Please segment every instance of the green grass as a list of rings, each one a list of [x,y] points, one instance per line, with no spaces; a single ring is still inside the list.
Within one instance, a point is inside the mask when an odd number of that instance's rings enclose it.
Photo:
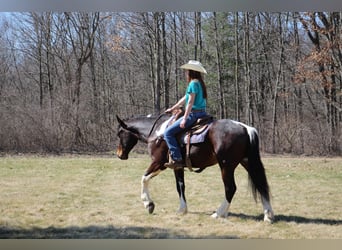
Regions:
[[[223,187],[218,166],[211,167],[200,174],[186,172],[186,193],[189,211],[187,215],[181,216],[176,214],[179,203],[172,170],[166,170],[150,182],[150,193],[156,205],[154,214],[149,215],[140,200],[140,180],[150,161],[148,157],[137,155],[125,162],[113,157],[89,156],[27,156],[6,156],[0,158],[0,238],[230,238],[319,239],[342,239],[342,158],[324,158],[264,157],[263,159],[272,193],[272,204],[277,219],[270,225],[262,221],[261,203],[255,203],[248,188],[247,174],[242,167],[237,168],[236,173],[237,190],[230,208],[230,216],[226,219],[213,219],[209,216],[220,204],[224,196]]]

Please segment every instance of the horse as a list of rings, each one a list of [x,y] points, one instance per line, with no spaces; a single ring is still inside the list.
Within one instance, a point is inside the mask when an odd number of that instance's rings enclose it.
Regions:
[[[235,169],[240,164],[245,168],[248,173],[251,190],[256,203],[260,198],[263,207],[264,221],[272,223],[274,219],[274,213],[270,201],[270,191],[264,167],[260,157],[258,132],[255,128],[240,122],[228,119],[214,119],[210,126],[203,142],[191,145],[189,157],[191,161],[192,167],[198,173],[202,172],[205,168],[218,164],[221,171],[221,176],[224,186],[225,196],[222,203],[211,216],[214,218],[227,218],[230,204],[237,189],[234,176]],[[162,135],[167,125],[174,117],[169,114],[161,114],[159,117],[155,116],[139,116],[124,120],[116,116],[119,125],[117,134],[119,141],[116,152],[117,156],[122,160],[127,160],[130,152],[139,141],[147,144],[148,152],[151,158],[151,163],[143,175],[141,181],[141,198],[146,209],[152,214],[156,206],[151,198],[149,191],[149,181],[167,168],[163,165],[168,161],[168,148],[166,142],[162,139]],[[185,194],[184,168],[173,169],[176,182],[176,186],[179,197],[180,204],[177,213],[182,214],[186,214],[188,210]]]

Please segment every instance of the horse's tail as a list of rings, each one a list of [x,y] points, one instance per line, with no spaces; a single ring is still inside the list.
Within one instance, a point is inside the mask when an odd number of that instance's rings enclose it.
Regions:
[[[249,134],[250,142],[248,149],[248,168],[249,182],[255,201],[257,201],[260,195],[268,201],[269,201],[270,197],[269,191],[269,187],[264,167],[260,157],[259,146],[259,140],[258,133],[256,129],[245,125]]]

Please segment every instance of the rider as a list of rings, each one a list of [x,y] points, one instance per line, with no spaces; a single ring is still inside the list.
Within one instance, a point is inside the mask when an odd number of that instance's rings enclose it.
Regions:
[[[202,77],[202,73],[207,74],[207,72],[200,62],[195,60],[190,60],[189,62],[179,67],[186,70],[186,78],[188,85],[185,95],[173,106],[164,112],[169,113],[177,109],[185,104],[185,111],[184,116],[179,119],[174,123],[167,128],[164,133],[164,138],[168,146],[170,153],[171,158],[169,162],[164,164],[165,167],[174,168],[186,166],[184,161],[175,135],[189,127],[199,118],[206,116],[206,103],[207,93],[205,84]]]

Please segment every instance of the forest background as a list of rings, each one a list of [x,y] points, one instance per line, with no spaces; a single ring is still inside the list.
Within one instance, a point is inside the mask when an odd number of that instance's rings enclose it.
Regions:
[[[0,152],[47,152],[52,153],[75,152],[105,152],[115,149],[117,126],[116,115],[125,118],[137,115],[158,114],[175,103],[185,92],[184,72],[178,67],[190,59],[200,60],[208,72],[205,79],[208,90],[208,112],[217,118],[228,118],[241,121],[257,128],[260,135],[261,150],[266,153],[288,153],[302,155],[341,155],[342,87],[342,12],[315,12],[309,13],[287,12],[272,13],[266,12],[121,12],[18,12],[0,14]]]

